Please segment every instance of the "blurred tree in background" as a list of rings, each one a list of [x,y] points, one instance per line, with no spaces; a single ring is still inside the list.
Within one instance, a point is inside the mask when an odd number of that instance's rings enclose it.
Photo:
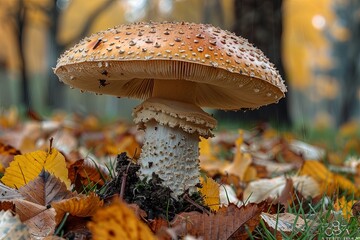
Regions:
[[[0,0],[0,109],[15,105],[33,109],[43,114],[58,108],[70,111],[90,112],[112,117],[119,115],[125,118],[130,117],[131,108],[139,102],[131,100],[119,100],[113,97],[82,94],[59,83],[52,71],[57,59],[62,52],[73,45],[86,35],[124,23],[139,21],[183,21],[209,23],[230,30],[246,38],[265,53],[276,66],[285,79],[290,90],[286,100],[281,100],[279,104],[261,108],[255,111],[240,112],[233,115],[220,113],[231,120],[272,120],[280,124],[287,123],[291,121],[297,125],[318,126],[337,126],[353,118],[358,119],[360,114],[359,102],[360,94],[359,86],[360,10],[360,1],[354,0],[167,0]]]
[[[286,70],[291,93],[289,97],[289,109],[295,125],[302,125],[322,127],[337,127],[345,122],[355,119],[359,120],[359,88],[360,78],[359,71],[360,53],[359,49],[360,45],[360,2],[356,0],[286,0],[283,7],[284,17],[284,36],[283,51],[284,65]],[[299,9],[306,9],[306,11],[299,11]]]
[[[233,29],[236,34],[246,38],[257,47],[262,50],[279,71],[285,80],[286,79],[282,64],[281,52],[282,34],[282,0],[243,0],[234,2],[235,18]],[[289,124],[290,120],[287,108],[287,101],[286,98],[281,100],[278,104],[273,104],[263,107],[259,110],[242,112],[241,113],[225,112],[219,112],[220,117],[248,122],[249,121],[270,121],[282,124]]]

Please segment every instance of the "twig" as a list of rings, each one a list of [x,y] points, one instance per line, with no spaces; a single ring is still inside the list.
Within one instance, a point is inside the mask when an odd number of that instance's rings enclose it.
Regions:
[[[211,212],[191,199],[188,195],[189,194],[184,194],[183,199],[191,204],[202,211],[203,212],[207,213],[209,216],[211,213]]]
[[[125,192],[126,182],[128,174],[129,168],[131,164],[131,163],[130,161],[127,167],[125,172],[123,173],[122,178],[120,192],[120,199],[124,199],[123,198]]]

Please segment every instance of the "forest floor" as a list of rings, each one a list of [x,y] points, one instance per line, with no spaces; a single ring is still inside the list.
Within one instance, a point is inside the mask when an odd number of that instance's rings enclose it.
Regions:
[[[215,138],[200,140],[200,164],[201,174],[198,192],[192,194],[186,193],[177,198],[172,197],[170,189],[162,186],[162,180],[156,174],[150,180],[141,180],[138,176],[139,166],[137,162],[140,154],[143,135],[134,125],[121,121],[105,123],[95,116],[82,116],[74,114],[56,113],[45,120],[33,113],[25,120],[20,119],[15,109],[0,115],[0,169],[1,177],[0,192],[0,238],[17,239],[125,239],[335,239],[360,239],[360,151],[359,124],[352,122],[343,126],[337,131],[324,130],[298,131],[294,132],[274,129],[268,124],[260,124],[245,129],[221,127],[215,133]]]

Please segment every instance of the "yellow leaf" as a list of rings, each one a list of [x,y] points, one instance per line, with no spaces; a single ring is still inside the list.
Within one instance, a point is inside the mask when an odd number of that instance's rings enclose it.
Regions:
[[[338,198],[334,204],[334,209],[337,211],[342,211],[343,217],[349,221],[352,216],[352,207],[355,202],[356,202],[355,200],[347,201],[346,200],[344,196],[339,199]]]
[[[354,194],[359,197],[360,193],[359,189],[355,186],[353,182],[352,182],[348,179],[338,174],[334,174],[334,181],[336,185],[337,186],[346,191],[348,192],[346,193],[350,195]]]
[[[114,201],[111,205],[104,208],[99,209],[93,216],[92,221],[88,223],[88,227],[92,234],[93,240],[112,239],[142,240],[155,240],[155,237],[147,225],[137,218],[134,213],[125,203],[118,201]]]
[[[323,164],[317,161],[305,161],[303,166],[300,172],[300,175],[306,175],[310,176],[318,182],[320,186],[320,190],[322,194],[323,193],[325,192],[330,193],[330,194],[334,192],[335,188],[333,180],[333,173],[328,170]]]
[[[53,147],[50,152],[44,151],[37,151],[15,156],[9,167],[5,169],[5,173],[1,180],[7,186],[15,188],[19,188],[25,185],[36,178],[37,178],[40,173],[43,169],[47,171],[57,177],[66,184],[68,188],[70,185],[70,181],[68,178],[68,170],[67,170],[64,156],[57,150]]]
[[[359,196],[359,191],[352,182],[345,178],[340,175],[333,173],[329,170],[321,163],[317,161],[305,161],[305,162],[300,172],[300,175],[307,175],[313,177],[317,181],[320,186],[321,193],[327,193],[328,195],[332,195],[336,192],[338,188],[345,190],[350,195],[354,193]]]
[[[243,153],[240,148],[243,143],[243,131],[239,130],[239,137],[236,141],[236,150],[233,162],[225,167],[222,172],[225,174],[231,174],[236,176],[240,178],[241,181],[243,181],[247,171],[249,170],[249,166],[251,165],[252,161],[251,155],[248,153]],[[251,175],[253,174],[249,173],[251,177]]]
[[[212,211],[218,211],[220,206],[220,192],[218,183],[213,180],[212,178],[208,178],[204,179],[202,176],[200,179],[201,185],[202,183],[202,188],[199,188],[199,190],[204,197],[204,201],[205,205],[209,207]]]
[[[89,194],[88,196],[84,195],[80,195],[72,198],[66,199],[64,199],[58,202],[52,202],[51,206],[55,209],[56,213],[56,223],[59,224],[66,212],[67,212],[74,216],[83,217],[88,217],[93,215],[97,209],[103,205],[103,201],[94,193]]]

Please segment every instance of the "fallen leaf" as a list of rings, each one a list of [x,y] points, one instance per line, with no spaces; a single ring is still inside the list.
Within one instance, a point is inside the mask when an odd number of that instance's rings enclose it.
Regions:
[[[48,206],[52,201],[61,199],[67,197],[72,196],[72,192],[68,191],[64,183],[54,176],[43,170],[38,177],[19,189],[19,193],[25,198],[21,199],[16,198],[11,200],[15,207],[15,211],[19,217],[29,228],[30,233],[34,236],[43,238],[54,233],[56,225],[55,218],[56,213],[54,208],[49,208]]]
[[[352,215],[357,218],[360,223],[360,201],[358,201],[354,203],[352,207]]]
[[[243,202],[238,199],[234,190],[230,185],[221,185],[220,188],[220,206],[225,206],[226,208],[229,204],[233,204],[239,207],[243,205]]]
[[[228,174],[237,176],[242,181],[244,181],[244,176],[245,178],[246,173],[249,169],[251,162],[252,164],[252,159],[250,154],[248,153],[243,153],[237,148],[234,159],[234,161],[223,169],[222,171],[224,174]]]
[[[172,228],[173,227],[184,225],[184,228],[178,228],[177,235],[184,236],[188,234],[210,240],[225,239],[246,239],[249,230],[251,233],[260,222],[260,213],[266,208],[267,204],[264,202],[260,204],[249,204],[245,206],[238,207],[232,204],[227,207],[221,207],[217,213],[208,215],[204,213],[202,214],[198,212],[187,212],[177,215],[171,223]]]
[[[86,186],[91,183],[97,184],[101,186],[104,185],[105,181],[110,179],[110,175],[109,171],[107,167],[101,164],[97,163],[93,160],[91,158],[87,157],[88,158],[78,160],[69,166],[69,178],[74,184],[76,180],[81,182],[82,186]]]
[[[51,203],[51,206],[55,209],[56,213],[56,223],[59,224],[66,213],[68,213],[74,216],[83,217],[88,217],[94,215],[95,212],[103,205],[103,201],[94,193],[93,192],[88,195],[78,195],[78,196]]]
[[[17,149],[10,145],[5,144],[0,142],[0,155],[8,155],[6,156],[13,155],[11,156],[19,155],[21,154],[20,150]]]
[[[325,156],[325,150],[323,149],[309,144],[298,140],[292,140],[289,145],[291,150],[298,154],[301,154],[304,159],[309,160],[322,160]]]
[[[60,153],[54,147],[49,151],[37,151],[29,153],[23,155],[19,155],[15,156],[14,161],[11,162],[9,167],[5,169],[5,173],[1,180],[7,186],[15,188],[19,188],[33,180],[38,177],[38,176],[43,169],[53,174],[63,181],[68,188],[70,186],[70,182],[68,178],[68,171],[66,167],[65,160],[64,156]]]
[[[54,234],[56,225],[55,218],[56,213],[54,209],[52,208],[48,208],[50,209],[45,209],[40,213],[37,214],[31,218],[23,222],[28,226],[30,233],[34,240],[35,239],[40,239],[51,235]]]
[[[269,198],[274,199],[278,199],[281,195],[285,188],[287,181],[285,177],[277,177],[270,179],[260,179],[249,183],[245,190],[244,189],[243,200],[247,202],[253,202],[258,203],[265,200]],[[310,177],[306,176],[293,176],[295,177],[290,177],[293,182],[293,187],[305,197],[314,197],[320,194],[319,186],[315,180]]]
[[[219,195],[220,191],[219,188],[219,184],[216,182],[211,178],[206,178],[200,177],[200,182],[202,186],[199,190],[202,195],[204,200],[204,204],[210,208],[210,210],[215,211],[215,212],[219,209],[220,205],[220,199]]]
[[[21,194],[20,194],[18,190],[11,188],[1,183],[0,184],[0,201],[2,201],[12,199],[19,198],[23,198]]]
[[[352,211],[354,203],[355,205],[356,200],[352,199],[354,200],[347,201],[344,196],[339,199],[336,199],[335,203],[334,204],[334,210],[343,212],[342,213],[343,217],[349,221],[350,219],[353,215],[353,211]]]
[[[65,184],[58,178],[51,174],[45,171],[42,171],[37,178],[30,182],[26,185],[20,188],[19,191],[26,200],[43,206],[47,206],[54,201],[59,201],[74,196],[74,194],[67,189]]]
[[[355,186],[353,182],[343,176],[338,174],[334,174],[334,179],[335,185],[346,191],[347,194],[350,195],[355,194],[355,196],[360,196],[360,189],[356,186]]]
[[[286,182],[284,188],[279,197],[277,200],[278,204],[279,203],[286,207],[284,208],[286,209],[291,205],[296,197],[295,195],[293,182],[291,178],[286,178]]]
[[[10,107],[9,109],[2,114],[1,113],[0,120],[0,127],[7,128],[12,128],[16,126],[19,122],[19,112],[17,108],[15,107]]]
[[[320,189],[321,193],[326,193],[330,195],[334,194],[337,190],[338,186],[344,190],[349,194],[354,194],[359,195],[359,191],[353,183],[340,175],[333,173],[329,170],[321,163],[317,161],[305,161],[303,166],[300,172],[300,175],[305,175],[310,176],[320,185]]]
[[[55,219],[55,210],[52,208],[47,208],[46,206],[42,206],[38,204],[25,200],[16,200],[12,200],[15,205],[15,211],[18,215],[22,222],[26,224],[29,228],[29,232],[33,235],[41,237],[44,237],[54,233],[56,224]]]
[[[300,216],[289,213],[270,214],[268,213],[263,212],[262,214],[261,212],[261,217],[268,226],[273,229],[286,233],[298,232],[300,233],[309,226],[316,227],[317,223],[311,220],[305,219],[305,220]]]
[[[5,240],[26,240],[31,239],[30,235],[29,230],[26,225],[21,222],[18,216],[13,216],[11,212],[9,211],[0,211],[0,239]]]
[[[128,208],[126,204],[120,201],[113,201],[113,203],[106,207],[99,209],[94,215],[91,222],[88,223],[88,227],[92,233],[93,238],[94,240],[111,239],[144,240],[155,240],[155,237],[147,225],[138,219],[130,208]]]

